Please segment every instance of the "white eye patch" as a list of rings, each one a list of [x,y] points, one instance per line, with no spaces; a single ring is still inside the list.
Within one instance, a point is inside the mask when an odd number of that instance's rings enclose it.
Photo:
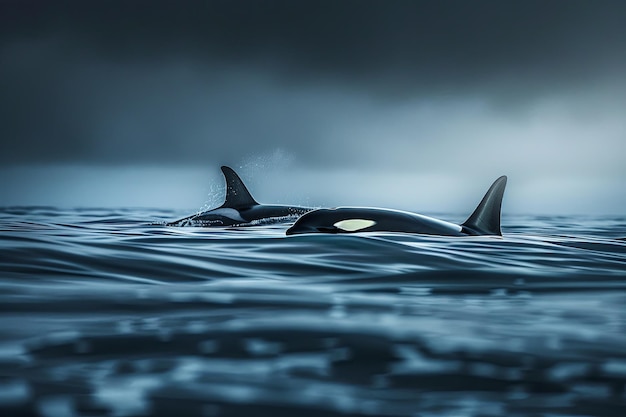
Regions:
[[[376,224],[376,222],[371,220],[361,219],[349,219],[335,222],[333,226],[344,231],[353,232],[365,229]]]

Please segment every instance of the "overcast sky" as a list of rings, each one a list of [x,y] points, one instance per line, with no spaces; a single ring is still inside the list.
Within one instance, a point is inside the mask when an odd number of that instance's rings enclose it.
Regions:
[[[0,206],[23,204],[71,206],[142,206],[196,210],[204,204],[219,204],[220,165],[227,164],[240,171],[258,201],[323,205],[374,205],[422,211],[470,212],[493,180],[504,173],[510,176],[504,212],[626,214],[626,2],[622,1],[318,1],[58,1],[0,0]]]

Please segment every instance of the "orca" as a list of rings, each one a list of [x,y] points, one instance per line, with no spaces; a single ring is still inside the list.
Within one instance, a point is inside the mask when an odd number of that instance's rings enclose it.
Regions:
[[[500,176],[490,187],[478,206],[465,222],[459,225],[419,214],[396,210],[379,208],[345,207],[313,210],[303,215],[286,231],[287,235],[311,233],[322,233],[337,234],[361,232],[394,232],[449,236],[502,235],[500,223],[502,200],[507,180],[507,176]]]
[[[305,207],[278,205],[269,205],[259,204],[252,196],[243,182],[234,170],[226,166],[222,166],[221,170],[226,182],[226,191],[225,202],[219,207],[199,213],[168,223],[167,226],[187,226],[212,227],[239,226],[278,223],[293,221],[299,216],[314,209]]]

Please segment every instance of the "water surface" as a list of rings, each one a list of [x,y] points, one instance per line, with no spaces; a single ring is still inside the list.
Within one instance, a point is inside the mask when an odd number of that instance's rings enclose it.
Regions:
[[[495,416],[626,416],[626,217],[504,216],[502,237],[442,237],[399,234],[309,235],[284,236],[289,224],[217,229],[164,226],[160,224],[189,213],[140,209],[60,209],[45,207],[17,207],[0,209],[0,416],[11,416]],[[463,221],[463,215],[433,214],[448,221]]]

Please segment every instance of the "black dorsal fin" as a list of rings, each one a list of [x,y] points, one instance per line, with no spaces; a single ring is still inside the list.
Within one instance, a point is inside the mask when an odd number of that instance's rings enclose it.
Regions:
[[[503,196],[507,181],[507,176],[501,176],[493,183],[475,210],[470,216],[462,225],[462,226],[470,230],[470,234],[485,235],[501,235],[501,207]]]
[[[241,179],[234,170],[226,166],[222,166],[221,169],[226,181],[226,195],[224,204],[220,207],[240,209],[251,207],[260,204],[255,201]]]

